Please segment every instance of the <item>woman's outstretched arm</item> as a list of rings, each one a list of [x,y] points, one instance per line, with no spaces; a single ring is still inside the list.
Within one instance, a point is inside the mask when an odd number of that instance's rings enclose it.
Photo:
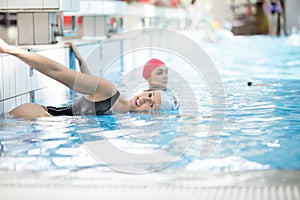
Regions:
[[[53,60],[47,58],[38,54],[32,53],[15,47],[8,44],[0,38],[0,53],[4,53],[12,55],[18,58],[36,70],[62,83],[68,87],[82,94],[90,95],[90,99],[98,100],[102,100],[110,97],[117,91],[113,84],[106,80],[102,78],[74,71]]]
[[[72,42],[66,42],[66,44],[69,44],[71,49],[72,49],[73,52],[79,63],[80,71],[83,73],[87,74],[91,74],[87,64],[82,56],[79,51],[75,44]]]

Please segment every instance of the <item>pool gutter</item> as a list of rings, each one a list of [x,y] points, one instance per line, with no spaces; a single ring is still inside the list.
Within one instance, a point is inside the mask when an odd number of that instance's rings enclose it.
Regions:
[[[74,200],[81,199],[152,199],[181,199],[203,199],[207,200],[246,199],[272,199],[296,200],[300,199],[300,171],[269,170],[265,171],[257,171],[226,173],[213,173],[209,172],[205,173],[174,173],[170,172],[164,173],[156,173],[140,175],[125,174],[114,172],[96,174],[95,176],[89,173],[89,169],[77,172],[42,173],[32,172],[0,172],[0,199],[28,199],[32,200],[37,199],[50,200],[70,199]]]

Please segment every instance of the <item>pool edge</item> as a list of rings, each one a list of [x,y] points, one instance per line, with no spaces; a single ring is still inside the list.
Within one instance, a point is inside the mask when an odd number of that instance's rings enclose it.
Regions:
[[[72,173],[68,176],[54,175],[46,176],[39,173],[31,172],[0,172],[0,193],[3,199],[31,199],[75,199],[99,199],[99,197],[107,199],[205,199],[264,199],[300,199],[300,171],[296,170],[267,170],[263,171],[255,171],[222,173],[213,173],[209,172],[205,173],[157,173],[145,175],[119,174],[100,176],[96,178],[79,178],[76,174]],[[155,179],[160,176],[159,180]]]

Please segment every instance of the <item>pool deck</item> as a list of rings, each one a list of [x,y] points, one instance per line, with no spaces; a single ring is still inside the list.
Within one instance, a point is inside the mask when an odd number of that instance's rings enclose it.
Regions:
[[[68,171],[40,172],[0,172],[0,199],[10,200],[17,199],[41,199],[45,200],[52,199],[58,200],[63,199],[70,199],[74,200],[81,199],[143,199],[181,199],[186,199],[190,200],[195,199],[216,200],[220,199],[224,200],[228,199],[232,200],[237,199],[249,199],[294,200],[300,199],[300,171],[269,170],[226,173],[190,173],[186,172],[182,173],[174,173],[170,172],[162,173],[159,172],[139,175],[127,174],[111,171],[99,173],[88,169],[80,171],[72,172]]]

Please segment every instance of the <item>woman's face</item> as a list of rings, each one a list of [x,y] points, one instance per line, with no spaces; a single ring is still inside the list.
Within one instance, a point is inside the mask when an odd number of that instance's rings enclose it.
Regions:
[[[136,96],[129,100],[128,105],[129,103],[129,111],[142,111],[155,110],[159,110],[160,108],[161,103],[161,99],[159,91],[146,91],[148,92],[144,92],[139,95]]]
[[[166,66],[163,65],[156,68],[152,71],[151,75],[148,80],[150,90],[151,89],[166,89],[168,81],[168,70]]]

